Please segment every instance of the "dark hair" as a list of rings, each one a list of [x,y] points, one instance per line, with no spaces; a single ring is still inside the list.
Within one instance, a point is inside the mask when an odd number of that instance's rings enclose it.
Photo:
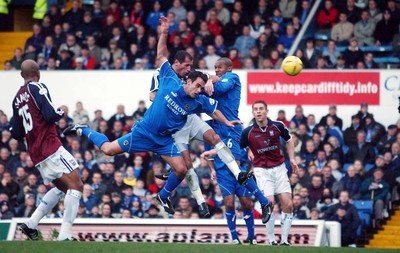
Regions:
[[[255,104],[263,104],[267,110],[268,107],[266,102],[262,100],[259,100],[255,101],[252,105],[253,108]]]
[[[193,61],[193,57],[188,53],[184,50],[180,50],[175,54],[174,61],[177,60],[181,63],[185,61],[186,58],[190,60],[191,61]]]
[[[192,71],[188,74],[187,79],[190,79],[193,83],[197,78],[201,78],[204,82],[207,82],[208,79],[206,75],[199,71],[195,71],[197,70],[193,71]]]

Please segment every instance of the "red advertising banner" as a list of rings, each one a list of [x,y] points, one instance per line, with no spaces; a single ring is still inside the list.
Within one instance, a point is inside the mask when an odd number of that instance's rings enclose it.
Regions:
[[[339,72],[327,72],[302,72],[296,76],[289,76],[281,72],[248,72],[247,77],[247,104],[250,105],[257,100],[264,100],[268,104],[291,105],[327,105],[333,103],[340,105],[358,105],[363,102],[367,102],[371,105],[380,105],[380,76],[379,72],[349,72],[345,71]]]

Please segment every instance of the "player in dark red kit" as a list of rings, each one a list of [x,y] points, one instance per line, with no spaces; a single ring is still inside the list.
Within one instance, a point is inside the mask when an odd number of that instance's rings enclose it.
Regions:
[[[13,117],[10,130],[14,139],[19,139],[26,138],[29,154],[36,167],[40,172],[45,184],[53,183],[56,187],[48,191],[37,208],[28,221],[20,226],[20,230],[31,240],[38,240],[38,232],[37,227],[39,222],[59,201],[61,196],[65,193],[64,205],[65,209],[63,216],[63,220],[59,235],[57,240],[73,240],[71,233],[71,228],[78,211],[79,203],[82,193],[83,185],[77,172],[78,164],[70,153],[66,151],[58,137],[55,124],[63,116],[64,112],[53,105],[48,89],[44,84],[39,82],[40,77],[40,73],[38,64],[32,60],[25,60],[21,66],[21,75],[24,80],[24,84],[20,88],[13,101]]]
[[[267,117],[268,113],[267,104],[261,100],[255,102],[252,106],[252,112],[255,119],[255,123],[244,130],[241,137],[241,148],[250,147],[249,156],[253,159],[254,174],[256,177],[258,186],[263,192],[268,199],[270,203],[274,203],[274,195],[277,195],[282,206],[281,221],[282,230],[281,245],[289,245],[288,238],[293,216],[292,211],[293,206],[292,201],[292,193],[286,167],[284,163],[285,159],[280,150],[280,137],[286,141],[286,146],[293,172],[297,173],[298,167],[294,159],[294,144],[288,129],[281,121],[273,121]],[[274,226],[275,220],[272,214],[270,219],[266,225],[270,245],[277,245],[274,233]]]

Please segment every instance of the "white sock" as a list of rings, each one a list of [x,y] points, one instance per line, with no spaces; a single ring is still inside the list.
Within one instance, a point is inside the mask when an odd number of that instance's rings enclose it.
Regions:
[[[290,230],[292,222],[293,217],[293,213],[286,213],[282,212],[281,215],[281,231],[282,229],[281,238],[281,243],[284,242],[288,243],[288,237]]]
[[[215,145],[215,148],[220,159],[226,164],[229,169],[234,175],[237,180],[238,178],[238,176],[241,171],[237,163],[236,162],[234,157],[229,148],[221,141]]]
[[[63,216],[63,220],[58,238],[56,239],[59,240],[64,240],[70,237],[71,237],[71,231],[72,225],[77,215],[78,210],[79,206],[79,202],[82,194],[80,191],[69,189],[65,197],[64,202],[65,210]]]
[[[268,239],[270,243],[274,241],[275,241],[275,237],[274,230],[275,219],[274,215],[271,215],[270,219],[265,225],[267,230],[268,238]]]
[[[204,198],[201,191],[199,184],[199,180],[197,175],[193,168],[190,168],[187,173],[186,175],[186,179],[193,196],[196,200],[198,205],[205,202]]]
[[[29,228],[33,229],[37,229],[38,224],[43,217],[48,214],[48,213],[59,201],[61,197],[64,193],[58,189],[59,188],[54,187],[47,192],[44,197],[43,197],[41,202],[32,215],[26,224]]]

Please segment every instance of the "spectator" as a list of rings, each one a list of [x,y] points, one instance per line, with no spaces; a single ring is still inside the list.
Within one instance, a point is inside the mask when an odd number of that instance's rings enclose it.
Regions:
[[[8,201],[4,200],[0,202],[0,219],[3,220],[8,220],[12,219],[14,215],[12,211],[10,210]]]
[[[383,15],[383,19],[376,24],[376,27],[374,31],[373,36],[375,39],[375,44],[378,46],[385,45],[389,45],[393,40],[395,34],[399,32],[398,24],[396,22],[391,16],[391,14],[389,10],[385,10]]]
[[[310,211],[307,206],[303,205],[302,200],[300,195],[296,194],[293,197],[293,218],[296,219],[306,219],[309,217],[310,213]]]
[[[360,220],[356,209],[350,202],[349,193],[346,191],[341,191],[339,199],[339,203],[332,206],[327,210],[324,216],[325,219],[330,220],[339,221],[343,225],[341,231],[342,229],[342,236],[341,234],[342,242],[342,246],[347,246],[355,243],[357,229],[360,223]]]
[[[338,15],[338,11],[333,5],[333,4],[331,0],[325,0],[324,9],[320,10],[317,15],[317,22],[320,34],[321,33],[330,33],[332,27],[336,24]]]
[[[348,67],[353,68],[355,68],[358,61],[363,61],[364,57],[364,55],[360,48],[358,46],[358,39],[354,37],[350,40],[350,45],[343,53],[343,57]]]
[[[173,0],[173,2],[172,7],[167,11],[170,12],[171,12],[175,14],[175,22],[180,22],[178,21],[184,20],[186,19],[187,11],[183,5],[182,4],[181,0]]]
[[[58,52],[60,55],[62,51],[65,50],[69,51],[71,55],[71,58],[75,59],[81,55],[81,48],[77,42],[75,36],[71,34],[68,34],[67,36],[66,43],[61,44],[59,48]]]
[[[144,12],[142,3],[140,1],[136,1],[132,10],[130,14],[130,23],[136,27],[144,25],[145,21],[144,18],[145,14]]]
[[[57,49],[61,46],[60,45],[66,42],[66,34],[64,33],[60,24],[56,24],[54,27],[52,37],[54,45]]]
[[[306,124],[307,124],[307,119],[303,112],[303,109],[301,105],[297,105],[295,109],[295,115],[292,117],[291,122],[295,122],[294,123],[296,127],[297,128],[301,123]]]
[[[372,114],[365,116],[365,123],[366,141],[367,143],[371,143],[374,147],[379,141],[381,137],[382,138],[386,131],[384,126],[378,122],[375,121],[373,116]]]
[[[357,143],[350,146],[349,145],[349,150],[347,156],[347,161],[350,162],[357,160],[363,161],[364,164],[371,163],[375,162],[374,161],[375,154],[372,146],[370,143],[366,143],[365,138],[366,133],[362,130],[358,130],[356,138],[357,138]]]
[[[154,1],[153,7],[153,11],[149,13],[148,17],[147,15],[146,23],[152,30],[156,31],[158,26],[159,22],[161,16],[165,16],[167,14],[161,10],[161,6],[159,1]]]
[[[202,58],[206,61],[207,67],[207,69],[211,70],[214,69],[214,68],[216,61],[221,57],[216,54],[216,52],[215,47],[212,45],[208,45],[207,48],[207,55]]]
[[[23,61],[23,56],[22,49],[20,47],[16,47],[14,51],[14,55],[12,59],[10,61],[11,65],[17,70],[20,70],[22,61]]]
[[[182,44],[185,48],[191,45],[193,40],[194,35],[193,34],[190,30],[187,25],[187,22],[184,20],[180,20],[182,21],[179,21],[178,29],[173,32],[172,33],[169,37],[169,42],[172,43],[175,36],[179,36],[181,38],[181,42]]]
[[[320,175],[313,175],[311,179],[311,185],[308,189],[308,194],[309,202],[308,206],[313,207],[315,207],[317,202],[322,198],[323,187],[323,183],[322,178]]]
[[[315,115],[313,114],[309,114],[307,117],[307,127],[308,133],[311,137],[313,133],[317,130],[317,126],[315,118]]]
[[[154,218],[152,219],[157,218],[155,219],[159,218],[163,218],[164,217],[159,214],[160,210],[157,206],[153,204],[153,205],[150,206],[146,212],[146,215],[145,213],[144,218]]]
[[[377,69],[379,68],[378,64],[374,61],[373,57],[373,53],[371,52],[367,52],[365,55],[364,60],[364,64],[366,69]]]
[[[383,19],[383,15],[381,11],[377,6],[377,4],[375,0],[368,0],[368,11],[370,19],[376,24]]]
[[[297,0],[283,0],[279,1],[279,8],[284,19],[285,23],[288,22],[290,22],[296,11],[297,4]]]
[[[220,35],[222,32],[222,25],[220,21],[219,21],[217,17],[217,13],[215,9],[211,9],[209,12],[209,17],[207,20],[207,25],[209,32],[215,36]]]
[[[303,62],[304,66],[307,66],[307,68],[316,68],[317,64],[318,56],[319,58],[319,53],[317,49],[315,47],[314,40],[311,38],[306,40],[306,46],[303,52],[304,52]]]
[[[375,24],[369,17],[369,14],[367,10],[363,10],[361,16],[361,20],[355,24],[354,29],[354,37],[358,39],[359,45],[364,46],[364,45],[368,45],[369,46],[374,45],[374,37],[373,37],[376,25]]]
[[[33,32],[32,36],[27,39],[24,48],[25,53],[30,45],[34,46],[36,49],[41,48],[44,42],[44,36],[42,32],[41,27],[39,24],[34,24],[33,27]]]
[[[272,15],[272,9],[273,11],[272,5],[269,1],[263,0],[259,0],[258,3],[257,7],[253,14],[254,15],[260,15],[262,19],[262,23],[267,24],[270,19],[270,18]]]
[[[71,27],[72,31],[75,31],[78,26],[82,23],[84,14],[84,10],[78,6],[80,5],[80,4],[78,0],[73,0],[72,3],[71,9],[64,14],[63,17],[63,21],[68,23]]]
[[[75,34],[77,38],[80,42],[86,42],[88,36],[98,36],[99,34],[100,29],[97,25],[92,19],[92,14],[89,12],[85,12],[83,20],[83,23],[79,24],[76,30]]]
[[[389,186],[387,182],[383,180],[384,173],[381,168],[375,168],[372,178],[366,178],[362,183],[360,191],[362,195],[361,199],[368,200],[374,200],[374,214],[376,221],[376,228],[381,230],[383,223],[382,225],[384,216],[383,215],[385,208],[385,203],[387,195],[389,190]]]
[[[388,0],[387,3],[387,8],[390,12],[391,13],[391,17],[395,19],[397,24],[400,24],[400,11],[396,4],[397,3],[393,0]]]
[[[285,49],[285,50],[289,50],[291,47],[293,43],[296,38],[295,30],[293,26],[293,25],[290,24],[286,26],[286,33],[281,36],[280,37],[277,42],[278,44],[282,43]]]
[[[188,28],[189,28],[192,33],[196,34],[199,28],[199,18],[198,18],[193,10],[189,11],[188,10],[186,20]]]
[[[58,4],[51,4],[50,8],[47,11],[45,15],[49,16],[51,24],[53,27],[57,24],[60,24],[62,19],[62,15],[60,10],[57,5]]]
[[[365,102],[364,102],[360,104],[360,109],[357,114],[357,116],[361,119],[360,124],[362,128],[365,128],[365,123],[367,115],[368,116],[372,114],[368,112],[368,104]]]
[[[240,19],[241,17],[239,12],[234,12],[231,13],[230,23],[229,21],[223,28],[222,33],[222,34],[225,40],[227,46],[232,46],[234,43],[236,38],[240,36],[242,33],[243,25]]]
[[[289,126],[289,122],[286,118],[286,114],[284,110],[279,110],[278,112],[277,119],[275,120],[279,121],[283,121],[281,122],[287,127]]]
[[[106,17],[106,14],[103,9],[102,11],[101,4],[100,0],[95,0],[93,4],[92,17],[92,18],[94,22],[97,26],[97,27],[101,27],[102,23],[103,25],[103,21]]]
[[[382,154],[390,150],[391,145],[396,141],[397,132],[397,128],[396,125],[393,124],[388,126],[387,133],[383,136],[380,139],[377,144],[377,147],[379,154]]]
[[[27,194],[24,198],[25,199],[24,204],[22,204],[15,214],[15,217],[29,217],[32,215],[36,208],[35,203],[35,195],[31,194]]]
[[[262,20],[260,15],[255,15],[253,18],[253,22],[249,25],[250,29],[250,36],[257,40],[260,36],[260,35],[264,33],[265,29],[265,25],[263,23],[262,25]]]
[[[356,6],[355,5],[355,0],[347,0],[345,7],[340,11],[346,13],[348,21],[352,23],[353,25],[357,23],[360,19],[361,13],[361,9],[360,9]]]
[[[121,21],[121,16],[122,16],[121,12],[121,8],[118,3],[114,0],[111,0],[109,4],[107,10],[107,16],[109,15],[113,16],[114,19],[116,23],[120,23]]]
[[[347,19],[347,14],[343,12],[342,11],[339,15],[339,22],[332,27],[331,34],[331,39],[337,43],[337,45],[346,46],[348,45],[350,40],[353,35],[354,25],[350,22]]]

